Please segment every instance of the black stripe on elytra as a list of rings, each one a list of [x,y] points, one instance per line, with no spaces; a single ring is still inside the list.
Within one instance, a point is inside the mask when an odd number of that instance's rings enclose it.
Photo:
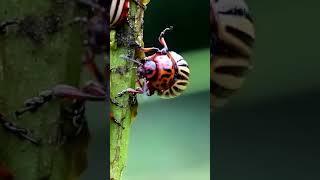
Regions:
[[[217,97],[224,98],[229,96],[233,94],[236,91],[233,89],[229,89],[222,86],[221,86],[212,80],[210,82],[210,93],[215,95]]]
[[[179,64],[181,65],[177,65],[180,67],[190,67],[186,64]]]
[[[175,95],[175,94],[172,89],[171,87],[169,90],[169,91],[171,95]]]
[[[246,44],[247,46],[252,47],[253,47],[254,39],[253,37],[248,34],[247,33],[235,28],[230,26],[226,26],[226,31],[233,35],[234,36],[238,38]]]
[[[111,22],[111,23],[115,21],[116,16],[119,9],[120,0],[117,0],[116,7],[114,8],[116,8],[114,12],[115,12],[112,17]],[[121,8],[123,8],[122,6]]]
[[[235,57],[250,58],[250,56],[242,52],[236,47],[232,44],[229,44],[223,41],[219,40],[216,45],[217,46],[213,47],[214,51],[214,56],[218,56],[220,55],[228,57]]]
[[[248,72],[249,71],[248,67],[240,66],[222,66],[220,67],[219,67],[214,70],[216,74],[227,74],[232,75],[236,77],[241,77],[245,76]]]
[[[184,86],[185,86],[189,83],[183,81],[179,81],[178,83],[177,81],[177,85]]]
[[[177,73],[175,79],[176,81],[179,80],[186,80],[190,79],[186,76],[182,75],[178,73],[178,75]]]
[[[181,92],[183,90],[175,86],[173,86],[173,89],[177,92]]]
[[[189,76],[189,72],[185,71],[186,70],[181,70],[181,72],[185,74],[187,76]]]
[[[233,8],[231,9],[230,9],[226,11],[219,11],[219,14],[232,15],[238,16],[242,16],[249,20],[250,22],[254,22],[254,21],[251,15],[246,9],[240,8]]]

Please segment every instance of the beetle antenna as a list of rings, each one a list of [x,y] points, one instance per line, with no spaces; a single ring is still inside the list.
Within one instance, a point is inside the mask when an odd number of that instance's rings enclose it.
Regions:
[[[139,65],[142,65],[142,63],[136,60],[123,55],[120,55],[120,59],[121,58],[125,60],[133,62]]]

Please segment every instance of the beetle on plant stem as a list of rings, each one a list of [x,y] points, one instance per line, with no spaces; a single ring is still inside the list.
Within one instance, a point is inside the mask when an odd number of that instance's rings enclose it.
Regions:
[[[182,56],[173,51],[169,51],[168,47],[164,38],[165,33],[173,28],[172,26],[169,28],[167,28],[162,31],[158,39],[163,48],[161,49],[153,47],[149,48],[145,48],[139,47],[140,50],[146,53],[148,52],[155,51],[153,55],[148,56],[141,60],[136,60],[123,56],[124,59],[134,62],[138,65],[137,71],[139,80],[138,78],[137,82],[139,86],[136,89],[130,88],[124,90],[119,93],[116,98],[120,97],[127,93],[134,95],[137,94],[145,94],[149,96],[153,95],[156,91],[161,98],[173,98],[179,96],[186,89],[189,82],[189,76],[190,72],[189,67],[187,63]]]

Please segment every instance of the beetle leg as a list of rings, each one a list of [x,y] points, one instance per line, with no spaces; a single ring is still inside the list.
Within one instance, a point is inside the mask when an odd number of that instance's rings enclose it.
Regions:
[[[95,62],[95,54],[89,49],[87,49],[87,50],[84,57],[83,63],[89,70],[94,76],[100,84],[101,84],[105,83],[105,79],[103,75],[99,70],[99,69],[96,63]]]
[[[123,105],[118,102],[117,100],[110,98],[111,103],[115,105],[116,106],[117,106],[121,108],[123,108],[127,107]]]
[[[140,50],[144,52],[145,53],[153,51],[160,52],[161,50],[159,48],[153,47],[146,48],[142,47],[137,43],[135,42],[131,42],[129,45],[130,47],[139,49]]]
[[[122,97],[124,95],[128,93],[132,95],[141,94],[145,93],[144,92],[141,87],[139,87],[135,89],[131,88],[128,88],[122,91],[117,94],[116,98]]]
[[[136,95],[137,94],[143,94],[144,92],[142,88],[140,87],[139,87],[135,89],[131,88],[128,88],[118,93],[116,97],[114,98],[116,99],[112,99],[110,98],[112,103],[117,106],[121,108],[125,108],[126,106],[120,104],[117,100],[119,98],[126,94]]]
[[[141,61],[140,63],[139,60],[136,60],[123,55],[122,55],[119,57],[125,60],[133,62],[139,65],[142,65]]]
[[[148,48],[144,48],[140,47],[142,48],[138,48],[145,53],[146,53],[153,51],[160,52],[162,51],[158,48],[152,47]]]
[[[3,127],[6,130],[14,134],[19,137],[27,140],[33,143],[34,144],[39,145],[40,143],[40,141],[33,138],[32,135],[31,131],[27,129],[19,127],[14,123],[9,121],[0,113],[0,123]]]
[[[121,121],[117,120],[114,116],[112,112],[110,112],[110,120],[112,121],[124,129],[125,129],[123,125],[122,124],[124,118],[121,119]]]
[[[33,112],[37,110],[40,107],[47,102],[51,101],[51,100],[53,97],[53,91],[51,90],[47,90],[40,92],[39,96],[28,99],[24,102],[24,107],[16,111],[15,114],[18,117],[23,114],[27,112]]]
[[[38,96],[31,98],[25,101],[24,105],[25,106],[14,113],[18,117],[23,114],[27,112],[34,112],[36,111],[45,104],[52,100],[54,98],[60,98],[73,99],[85,101],[102,101],[106,99],[106,95],[100,96],[102,95],[89,94],[69,85],[58,85],[56,86],[50,90],[46,90],[41,92]],[[85,88],[87,92],[92,91],[93,91],[93,88],[87,87]]]
[[[68,119],[72,119],[73,125],[78,128],[76,135],[80,132],[82,128],[84,115],[84,104],[83,106],[84,101],[101,101],[106,100],[106,92],[104,88],[101,84],[91,81],[89,81],[81,90],[71,86],[67,85],[58,85],[50,90],[46,90],[41,92],[39,96],[31,98],[25,101],[24,107],[20,109],[15,112],[16,117],[20,116],[27,112],[34,112],[36,111],[45,104],[54,99],[59,98],[73,99],[74,101],[72,107],[65,110]],[[25,129],[16,127],[15,124],[6,121],[0,117],[2,124],[6,129],[35,143],[37,142],[30,136],[30,131]]]
[[[96,82],[91,80],[92,81],[88,81],[84,87],[82,89],[83,92],[89,94],[97,96],[104,96],[106,99],[106,90],[104,86],[99,83]]]
[[[135,81],[138,83],[139,87],[135,88],[137,89],[129,88],[128,88],[118,93],[116,97],[114,98],[117,99],[120,97],[121,97],[126,94],[134,95],[141,94],[147,94],[145,95],[149,96],[153,94],[153,91],[148,88],[148,80],[147,82],[144,78],[144,83],[142,84],[140,80]],[[120,102],[119,104],[116,100],[113,100],[117,103],[114,105],[119,106]],[[124,107],[126,106],[121,106]]]
[[[96,83],[90,81],[82,90],[76,88],[68,85],[58,85],[50,90],[46,90],[41,92],[39,96],[31,98],[25,101],[24,107],[20,109],[15,112],[16,117],[20,116],[27,112],[34,112],[36,111],[45,104],[54,99],[61,98],[69,99],[74,100],[73,106],[72,104],[70,108],[69,107],[65,109],[66,119],[72,119],[73,125],[77,128],[77,135],[81,131],[83,123],[84,113],[84,101],[101,101],[106,100],[106,96],[105,89],[100,84]]]
[[[75,100],[74,100],[70,106],[64,106],[62,109],[62,117],[67,120],[69,120],[73,123],[72,124],[76,129],[75,136],[77,136],[81,131],[82,130],[85,123],[85,106],[83,101]]]
[[[106,92],[104,88],[101,84],[91,81],[90,81],[86,87],[85,89],[84,87],[84,92],[86,92],[92,94],[99,95],[103,95],[104,93],[104,96]],[[123,108],[125,107],[118,102],[117,101],[110,98],[109,97],[110,102],[115,105],[121,108]],[[107,97],[106,98],[107,100]]]
[[[102,80],[103,76],[101,72],[98,69],[93,59],[95,58],[89,58],[89,61],[86,61],[86,65],[89,69],[95,76],[100,82],[101,83],[98,83],[91,81],[88,82],[86,87],[82,89],[85,90],[83,91],[90,94],[94,94],[99,96],[103,95],[106,96],[106,90],[104,86],[102,86],[104,80]],[[110,102],[115,105],[121,108],[123,108],[125,107],[115,100],[111,98],[109,98]],[[110,119],[123,128],[122,124],[116,119],[112,117],[114,116],[110,116]],[[109,69],[110,69],[107,65],[107,78],[109,75]],[[106,99],[107,101],[107,96]]]
[[[102,81],[104,81],[105,80],[101,80],[103,76],[101,72],[98,69],[95,62],[94,62],[93,58],[88,58],[86,62],[86,65],[89,69],[95,76],[98,81],[100,78],[100,83],[92,82],[94,81],[89,81],[87,86],[84,88],[84,92],[91,94],[99,95],[106,94],[106,90],[104,86],[102,86]],[[111,103],[115,105],[121,107],[125,107],[121,105],[120,104],[120,103],[110,98],[109,98]],[[107,65],[107,78],[109,75],[109,65]]]

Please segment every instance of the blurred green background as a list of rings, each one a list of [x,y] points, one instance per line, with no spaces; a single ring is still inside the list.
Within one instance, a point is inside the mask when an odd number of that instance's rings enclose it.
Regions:
[[[320,147],[319,141],[320,135],[320,121],[318,110],[320,99],[320,82],[319,78],[320,62],[319,46],[320,38],[320,25],[318,19],[320,2],[309,0],[303,1],[281,0],[262,1],[246,0],[256,21],[256,40],[255,54],[253,58],[255,67],[248,77],[242,89],[234,96],[224,108],[217,110],[212,117],[214,121],[213,137],[212,141],[213,149],[212,174],[215,180],[287,180],[309,180],[320,179],[319,168],[320,155],[319,157]]]
[[[192,0],[178,0],[174,1],[166,0],[151,0],[145,13],[144,36],[145,46],[160,46],[157,39],[160,32],[168,26],[173,25],[174,29],[165,38],[170,49],[182,55],[188,61],[191,71],[190,84],[186,92],[180,97],[168,100],[155,97],[150,97],[140,96],[139,101],[138,116],[132,127],[129,149],[128,165],[124,173],[124,180],[208,180],[210,175],[210,110],[209,75],[210,71],[209,60],[209,19],[208,15],[209,9],[209,1],[197,2],[196,7]],[[105,135],[107,131],[105,120],[105,106],[91,103],[88,107],[88,119],[92,138],[89,150],[89,163],[87,171],[83,175],[82,180],[100,179],[104,179],[107,170],[106,157],[107,148]]]

